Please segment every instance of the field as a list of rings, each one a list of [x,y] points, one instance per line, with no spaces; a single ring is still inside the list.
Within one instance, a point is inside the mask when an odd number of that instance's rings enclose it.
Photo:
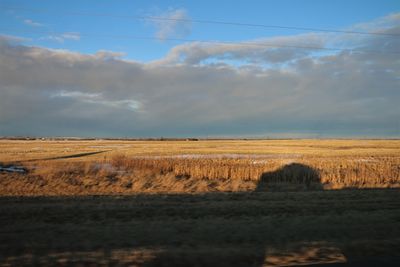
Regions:
[[[312,189],[376,188],[400,188],[400,140],[261,140],[169,141],[6,141],[0,141],[0,160],[3,166],[24,166],[28,173],[1,174],[1,195],[74,195],[152,193],[187,193],[257,191]]]
[[[210,140],[188,141],[58,140],[0,140],[0,266],[73,266],[77,265],[128,266],[285,266],[305,264],[331,264],[355,266],[398,266],[400,262],[400,140]]]

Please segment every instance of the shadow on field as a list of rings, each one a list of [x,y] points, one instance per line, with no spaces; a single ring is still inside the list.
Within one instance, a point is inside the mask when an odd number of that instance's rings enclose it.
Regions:
[[[190,194],[146,194],[126,196],[44,197],[0,197],[0,266],[142,266],[146,267],[165,266],[235,266],[239,267],[286,266],[399,266],[400,230],[398,223],[400,212],[399,189],[341,190],[322,191],[321,180],[317,171],[307,165],[292,163],[275,171],[262,174],[259,184],[254,192]]]
[[[311,190],[322,190],[323,188],[320,175],[318,171],[311,167],[303,164],[297,163],[292,163],[282,167],[277,170],[270,172],[266,172],[262,174],[256,188],[256,191],[288,191]]]
[[[111,151],[112,150],[104,150],[102,151],[88,152],[73,154],[61,156],[44,158],[36,159],[24,160],[20,162],[32,162],[48,160],[68,159],[73,158],[77,158],[89,156],[103,153]]]

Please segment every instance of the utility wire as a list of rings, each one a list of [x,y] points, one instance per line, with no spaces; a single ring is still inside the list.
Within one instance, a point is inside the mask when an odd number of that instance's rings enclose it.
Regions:
[[[188,19],[180,18],[172,18],[152,16],[136,16],[122,15],[106,13],[93,13],[85,12],[67,11],[53,10],[37,9],[21,7],[0,6],[1,9],[12,10],[18,10],[39,13],[49,13],[61,15],[74,16],[106,17],[117,18],[129,19],[142,20],[165,21],[174,21],[191,23],[212,24],[226,25],[248,27],[266,28],[283,29],[288,29],[302,31],[327,32],[326,33],[354,34],[365,35],[371,35],[391,37],[400,37],[400,34],[394,33],[371,32],[357,31],[352,31],[329,29],[305,27],[274,25],[262,24],[246,23],[225,21],[213,20]]]
[[[114,39],[123,39],[146,40],[168,41],[189,42],[194,42],[206,44],[221,44],[239,46],[249,46],[271,48],[284,48],[301,49],[335,51],[359,52],[363,53],[384,54],[391,54],[400,55],[400,51],[383,51],[377,50],[355,49],[348,48],[326,47],[313,46],[305,45],[306,46],[298,45],[292,45],[276,44],[256,42],[243,42],[211,40],[190,39],[182,38],[167,38],[147,37],[131,35],[115,35],[105,34],[87,33],[67,32],[45,31],[32,31],[15,29],[5,28],[0,28],[0,31],[11,31],[23,33],[34,34],[59,35],[61,38],[63,34],[75,34],[81,37],[107,38]]]

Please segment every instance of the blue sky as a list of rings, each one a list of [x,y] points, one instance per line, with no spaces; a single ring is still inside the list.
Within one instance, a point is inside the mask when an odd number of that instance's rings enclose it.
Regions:
[[[0,1],[0,135],[131,137],[335,137],[400,137],[400,1],[390,1],[310,1],[126,1]],[[278,28],[254,27],[196,22],[200,20],[231,22],[374,33],[380,34],[352,34]],[[159,17],[170,20],[137,19]],[[221,41],[207,43],[197,41]]]
[[[71,15],[70,13],[108,14],[107,15],[140,17],[145,16],[159,16],[164,17],[174,10],[182,10],[187,13],[187,18],[198,20],[211,20],[259,24],[316,28],[331,29],[345,29],[352,25],[374,19],[400,10],[400,2],[395,0],[355,1],[344,0],[328,1],[305,0],[299,1],[288,0],[246,1],[183,1],[129,1],[125,0],[113,1],[63,1],[61,5],[59,1],[12,1],[1,1],[1,7],[21,7],[27,10],[21,10],[0,9],[1,33],[27,37],[33,39],[26,44],[54,48],[67,49],[84,53],[94,53],[99,50],[108,50],[126,52],[126,58],[142,61],[154,60],[163,56],[174,46],[182,42],[173,41],[143,40],[87,36],[83,34],[115,35],[145,37],[154,37],[158,28],[149,21],[126,18],[94,16],[85,16]],[[205,40],[241,41],[274,36],[298,34],[305,31],[266,28],[244,27],[196,23],[192,23],[189,32],[170,36],[170,37]],[[73,38],[66,39],[62,42],[56,38],[46,39],[47,32],[68,33],[80,34],[79,41]],[[28,19],[32,24],[27,23]]]

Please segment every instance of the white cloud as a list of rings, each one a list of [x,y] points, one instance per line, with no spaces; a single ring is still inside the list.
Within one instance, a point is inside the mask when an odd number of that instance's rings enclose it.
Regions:
[[[106,106],[104,107],[119,108],[126,109],[134,111],[138,111],[141,107],[141,103],[137,101],[133,100],[126,99],[122,100],[115,100],[107,99],[100,93],[86,93],[78,91],[71,91],[61,90],[61,91],[54,93],[49,96],[52,98],[69,98],[74,99],[83,103]]]
[[[70,33],[65,33],[61,35],[64,39],[72,40],[76,40],[74,41],[80,40],[80,34],[75,32],[68,32]]]
[[[156,28],[156,32],[155,36],[161,40],[165,40],[166,38],[170,38],[185,37],[189,35],[191,31],[191,21],[188,15],[186,10],[181,8],[182,9],[170,9],[165,12],[158,13],[152,16],[148,16],[149,20],[146,20]],[[157,19],[161,17],[163,19]]]
[[[353,31],[371,32],[374,33],[383,33],[388,30],[388,29],[393,27],[393,24],[399,24],[400,22],[400,13],[393,13],[386,16],[378,18],[374,20],[368,22],[364,22],[353,25],[352,26],[348,28],[348,30]],[[399,34],[399,32],[396,33]]]
[[[324,47],[329,40],[329,35],[325,34],[317,34],[311,33],[293,36],[268,38],[235,43],[211,43],[193,42],[175,46],[164,58],[151,62],[156,65],[171,64],[198,64],[208,59],[216,59],[222,61],[227,59],[238,60],[254,63],[279,63],[289,61],[300,57],[304,57],[315,51],[319,51],[318,47]],[[304,49],[298,48],[294,48],[291,46],[304,47]],[[310,49],[310,47],[315,47],[315,49]]]
[[[6,35],[2,34],[1,36],[0,34],[0,43],[2,42],[4,43],[17,44],[28,41],[31,41],[31,39],[29,38],[18,36],[10,35]]]
[[[316,53],[328,54],[337,53],[340,49],[349,50],[353,49],[358,50],[385,52],[400,52],[400,50],[396,48],[398,37],[379,35],[349,34],[335,33],[306,33],[289,36],[282,36],[258,39],[235,43],[191,42],[175,46],[169,52],[165,57],[152,62],[153,65],[162,65],[185,64],[194,65],[204,63],[211,59],[213,63],[225,62],[228,60],[239,61],[242,65],[249,64],[285,64],[291,61],[312,56]],[[349,31],[358,31],[385,34],[395,34],[400,35],[400,13],[395,13],[369,22],[357,24],[347,29]],[[378,42],[380,45],[372,45],[373,42]]]
[[[40,27],[45,26],[41,23],[39,23],[34,21],[30,19],[25,19],[23,20],[24,24],[25,24],[29,26],[36,27]]]
[[[126,53],[120,52],[111,51],[105,50],[101,50],[97,52],[96,52],[95,56],[100,57],[98,58],[109,59],[116,59],[121,58],[126,55]]]
[[[79,41],[81,37],[79,33],[75,32],[69,32],[61,34],[56,34],[50,35],[42,38],[40,39],[55,41],[60,43],[64,43],[66,40]]]
[[[358,38],[346,36],[335,41],[360,49],[371,50],[388,49],[378,53],[366,53],[346,51],[337,51],[315,54],[315,51],[262,48],[256,46],[240,47],[225,45],[209,45],[190,43],[173,48],[167,56],[155,63],[140,63],[122,60],[122,54],[109,51],[101,51],[91,54],[26,46],[5,41],[0,42],[0,135],[16,134],[141,136],[230,135],[273,135],[273,133],[294,132],[310,133],[314,135],[375,135],[400,136],[400,78],[399,57],[387,52],[400,48],[400,39],[372,36],[362,38],[362,43]],[[332,41],[324,34],[311,34],[262,40],[257,42],[278,42],[325,45]],[[392,32],[398,31],[399,23],[395,21],[383,31]],[[229,64],[225,58],[244,61],[244,65]],[[381,30],[377,25],[374,30]]]

